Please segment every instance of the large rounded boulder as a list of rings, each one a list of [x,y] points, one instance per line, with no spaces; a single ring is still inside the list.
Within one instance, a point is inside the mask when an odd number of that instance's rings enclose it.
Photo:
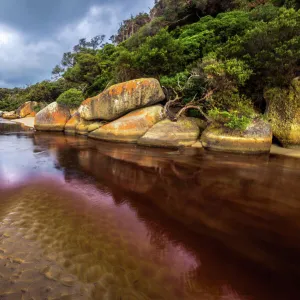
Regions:
[[[71,117],[70,112],[70,110],[66,107],[57,103],[58,102],[53,102],[36,114],[34,126],[36,130],[47,131],[63,131],[67,122],[70,118]]]
[[[165,96],[158,80],[151,78],[143,78],[117,84],[110,87],[97,96],[88,99],[83,102],[79,109],[80,115],[83,119],[90,120],[97,120],[95,119],[111,121],[129,112],[136,109],[152,105],[164,100]]]
[[[197,140],[199,136],[200,132],[199,125],[195,118],[182,117],[178,121],[174,122],[167,119],[163,120],[155,125],[148,131],[138,140],[138,144],[146,146],[161,147],[167,147],[176,148],[184,146],[190,146],[194,144]]]
[[[206,129],[204,131],[201,137],[201,141],[204,148],[210,150],[227,152],[256,154],[263,153],[269,153],[272,143],[272,132],[270,124],[260,119],[256,119],[249,125],[245,131],[234,130],[224,126],[220,125],[212,124]]]
[[[17,109],[16,114],[20,116],[20,118],[22,118],[35,114],[35,108],[38,104],[37,102],[33,101],[28,101],[23,104]]]
[[[105,125],[89,134],[89,137],[103,140],[121,142],[128,142],[132,143],[136,142],[142,136],[155,124],[162,119],[163,113],[163,107],[160,105],[153,106],[144,108],[131,112],[124,116],[112,122]]]
[[[284,147],[288,147],[291,148],[295,147],[300,146],[300,77],[293,80],[289,88],[284,89],[282,88],[272,88],[265,91],[264,95],[267,103],[267,107],[266,114],[270,121],[274,135]]]

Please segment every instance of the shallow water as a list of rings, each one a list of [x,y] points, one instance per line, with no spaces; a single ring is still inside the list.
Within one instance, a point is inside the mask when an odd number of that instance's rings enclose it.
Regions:
[[[0,190],[0,299],[205,299],[211,300],[255,299],[262,300],[297,299],[300,291],[299,283],[300,223],[300,159],[281,156],[243,156],[206,152],[198,149],[174,150],[151,149],[128,145],[106,143],[78,137],[47,133],[35,133],[8,122],[0,125]]]

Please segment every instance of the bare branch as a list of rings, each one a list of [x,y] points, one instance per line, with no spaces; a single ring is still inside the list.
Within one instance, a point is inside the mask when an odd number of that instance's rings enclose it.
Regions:
[[[181,115],[185,112],[190,109],[194,109],[198,110],[201,114],[202,115],[204,116],[207,121],[211,121],[210,117],[205,113],[204,112],[200,106],[194,105],[188,105],[184,107],[176,114],[176,115],[175,119],[178,120]]]

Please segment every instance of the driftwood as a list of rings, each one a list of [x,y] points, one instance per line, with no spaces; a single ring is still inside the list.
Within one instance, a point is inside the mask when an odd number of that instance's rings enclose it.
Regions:
[[[196,99],[197,94],[194,97],[190,102],[185,105],[181,103],[182,97],[179,97],[178,93],[174,90],[173,91],[175,95],[175,99],[170,99],[166,104],[164,108],[164,113],[165,117],[166,117],[172,121],[176,121],[184,114],[190,109],[194,109],[198,110],[201,114],[207,121],[211,121],[211,118],[203,111],[202,106],[203,102],[208,100],[211,97],[215,90],[213,89],[214,90],[209,90],[202,98],[198,99]]]

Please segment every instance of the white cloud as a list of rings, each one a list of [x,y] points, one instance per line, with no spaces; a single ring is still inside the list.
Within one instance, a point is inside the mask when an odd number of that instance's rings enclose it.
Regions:
[[[95,36],[101,34],[105,34],[108,39],[113,33],[115,33],[119,25],[120,21],[121,10],[115,7],[111,7],[107,4],[91,7],[86,15],[78,22],[66,25],[60,33],[59,32],[57,37],[60,42],[66,43],[74,45],[74,41],[77,42],[81,38],[85,38],[90,39]]]
[[[48,69],[54,63],[49,60],[53,60],[53,58],[58,59],[58,54],[61,49],[59,43],[49,40],[41,40],[34,42],[28,42],[22,33],[15,30],[3,24],[0,24],[0,63],[1,67],[0,72],[0,81],[1,87],[7,86],[11,86],[10,81],[14,81],[25,76],[23,75],[28,74],[28,79],[24,78],[26,81],[22,84],[31,83],[31,81],[33,76],[39,77],[39,73],[45,76],[45,69]]]

